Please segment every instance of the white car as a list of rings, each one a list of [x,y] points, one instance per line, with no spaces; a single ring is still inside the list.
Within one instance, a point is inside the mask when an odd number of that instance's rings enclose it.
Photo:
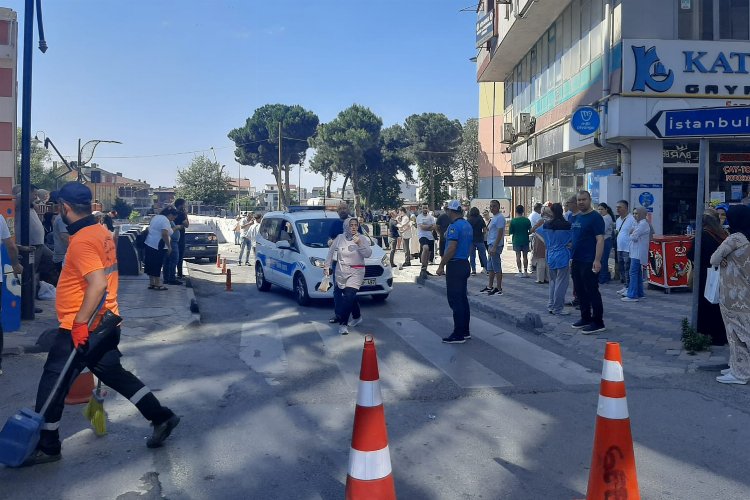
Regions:
[[[326,211],[313,207],[306,207],[286,212],[269,212],[263,217],[256,241],[255,268],[256,286],[261,291],[268,291],[273,284],[294,292],[298,303],[304,306],[308,305],[312,299],[333,297],[333,287],[324,293],[318,290],[323,277],[323,267],[329,250],[328,243],[332,224],[340,218],[336,212]],[[366,260],[365,277],[363,284],[357,296],[370,296],[377,301],[385,301],[393,288],[393,278],[388,256],[368,235],[372,248],[372,256]]]

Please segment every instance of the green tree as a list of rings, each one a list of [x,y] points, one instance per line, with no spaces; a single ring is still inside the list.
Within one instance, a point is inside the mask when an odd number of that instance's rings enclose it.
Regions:
[[[235,144],[235,158],[241,165],[259,166],[272,171],[279,191],[279,203],[285,207],[289,205],[290,196],[289,187],[290,166],[304,163],[309,138],[314,134],[319,123],[317,115],[298,105],[268,104],[257,109],[242,127],[234,129],[227,135]],[[281,146],[281,168],[279,168],[279,146]],[[279,138],[279,127],[281,123],[281,142]]]
[[[40,188],[51,191],[56,188],[56,182],[55,173],[51,167],[47,167],[46,164],[50,158],[49,152],[40,144],[35,146],[32,140],[31,149],[31,158],[30,173],[31,183]],[[17,183],[21,182],[21,146],[22,129],[17,127],[16,146],[16,161]]]
[[[421,199],[427,199],[432,209],[439,207],[448,197],[448,183],[453,180],[451,169],[453,165],[454,157],[461,140],[462,127],[458,120],[451,120],[441,113],[425,113],[417,115],[412,115],[406,118],[404,127],[410,143],[410,151],[412,159],[417,165],[417,172],[422,185],[420,192]]]
[[[367,156],[366,168],[363,174],[364,189],[363,194],[363,204],[371,208],[387,208],[396,207],[402,204],[400,174],[408,181],[413,181],[413,176],[406,152],[409,144],[404,128],[397,124],[382,130],[379,147],[372,150]]]
[[[456,182],[456,187],[465,191],[467,199],[472,199],[478,195],[479,176],[479,164],[478,160],[480,152],[480,146],[478,138],[478,120],[474,118],[469,118],[463,126],[462,139],[455,156],[455,162],[453,168],[453,177]]]
[[[351,180],[354,193],[355,212],[359,214],[360,204],[360,195],[362,186],[365,181],[368,155],[373,154],[372,150],[379,147],[382,124],[382,119],[376,115],[368,108],[360,105],[355,104],[340,112],[335,119],[328,123],[319,126],[316,137],[310,141],[311,145],[332,162],[331,169],[345,176],[345,185],[347,178]]]
[[[128,219],[132,222],[137,222],[141,216],[140,212],[136,210],[134,210],[130,212]]]
[[[202,155],[193,159],[190,165],[184,169],[177,171],[177,185],[176,196],[192,201],[202,201],[207,205],[224,206],[230,197],[231,179],[224,172],[225,166],[209,160],[206,156]]]
[[[117,217],[120,219],[129,219],[130,215],[134,208],[124,200],[118,197],[116,197],[113,204],[112,209],[117,212]]]

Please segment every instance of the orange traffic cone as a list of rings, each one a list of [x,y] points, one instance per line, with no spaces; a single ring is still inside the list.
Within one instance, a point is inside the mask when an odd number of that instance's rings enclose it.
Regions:
[[[354,422],[345,495],[346,500],[369,499],[388,500],[396,498],[389,451],[386,425],[379,380],[379,375],[375,345],[372,336],[366,334],[364,345]]]
[[[231,269],[227,269],[226,274],[226,291],[232,291],[232,286]]]
[[[216,267],[219,268],[221,267],[221,255],[219,254],[217,254]]]
[[[94,378],[93,374],[89,371],[85,371],[78,376],[72,385],[64,401],[65,404],[70,405],[74,405],[88,403],[91,397],[95,387]]]
[[[640,496],[637,479],[636,468],[624,380],[620,345],[616,342],[607,342],[605,352],[597,414],[593,452],[587,491],[587,500],[599,500],[607,498],[617,498],[631,500],[639,500]]]
[[[223,260],[221,272],[223,274],[227,274],[226,259],[226,258],[221,259]]]

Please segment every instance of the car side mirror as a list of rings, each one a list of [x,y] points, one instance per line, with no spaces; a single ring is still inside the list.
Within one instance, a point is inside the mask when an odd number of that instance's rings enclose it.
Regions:
[[[286,240],[281,240],[277,241],[276,245],[278,249],[290,249],[291,247],[290,243]]]

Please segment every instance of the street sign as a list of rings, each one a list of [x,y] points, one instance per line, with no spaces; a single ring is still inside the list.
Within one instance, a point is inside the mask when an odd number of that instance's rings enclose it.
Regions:
[[[590,135],[595,133],[600,127],[600,117],[598,111],[594,108],[589,106],[585,106],[577,109],[573,114],[571,118],[571,127],[578,133],[582,135]]]
[[[733,106],[735,107],[706,108],[683,110],[667,110],[659,111],[650,121],[645,124],[657,137],[662,138],[709,137],[744,136],[750,135],[750,106]]]

